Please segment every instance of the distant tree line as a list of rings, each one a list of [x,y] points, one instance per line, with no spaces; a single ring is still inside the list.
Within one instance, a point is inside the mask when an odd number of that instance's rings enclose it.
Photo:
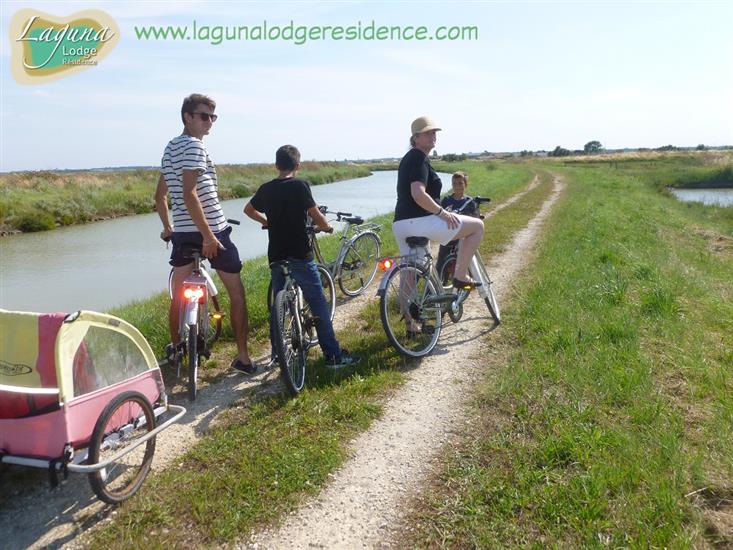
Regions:
[[[596,140],[592,140],[585,144],[583,150],[568,150],[558,145],[554,150],[548,153],[548,156],[557,157],[563,157],[573,155],[590,155],[597,154],[603,151],[603,147],[600,141]]]
[[[443,161],[448,162],[456,162],[463,161],[467,159],[467,155],[465,154],[444,154],[441,158]]]

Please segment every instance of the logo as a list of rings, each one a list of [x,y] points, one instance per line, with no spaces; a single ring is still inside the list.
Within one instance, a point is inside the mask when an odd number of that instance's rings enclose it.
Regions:
[[[105,57],[109,54],[119,40],[119,29],[112,17],[100,10],[86,10],[62,19],[36,10],[22,9],[14,15],[10,25],[11,57],[11,71],[16,81],[22,84],[39,84],[65,77],[96,66]]]
[[[3,361],[0,360],[0,374],[7,376],[16,376],[26,374],[32,372],[32,368],[26,365],[20,364],[14,364]]]

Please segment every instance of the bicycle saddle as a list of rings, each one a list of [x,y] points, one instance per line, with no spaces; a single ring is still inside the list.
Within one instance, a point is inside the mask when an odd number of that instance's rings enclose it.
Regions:
[[[288,260],[279,260],[277,261],[271,262],[269,265],[270,269],[278,269],[282,270],[283,273],[287,275],[289,267],[289,264]]]
[[[423,247],[427,246],[429,241],[428,237],[418,236],[411,236],[406,238],[406,243],[410,248]]]
[[[196,254],[201,255],[202,251],[202,247],[198,245],[192,244],[183,244],[181,247],[181,252],[183,257],[187,259],[193,259]]]
[[[358,216],[353,216],[355,217],[344,217],[343,220],[350,224],[355,225],[360,225],[364,223],[364,219]]]

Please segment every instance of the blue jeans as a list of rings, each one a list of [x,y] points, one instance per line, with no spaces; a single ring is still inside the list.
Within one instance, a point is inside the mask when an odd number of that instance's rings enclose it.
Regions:
[[[325,357],[329,360],[341,356],[341,350],[335,336],[330,316],[330,311],[324,295],[321,279],[314,261],[302,260],[288,258],[290,272],[293,279],[297,282],[310,309],[316,319],[315,326],[320,346]],[[272,284],[275,296],[284,287],[285,279],[282,271],[279,267],[271,270]],[[271,343],[274,343],[275,319],[275,309],[273,306],[270,318],[270,335]],[[275,353],[273,349],[273,358]]]

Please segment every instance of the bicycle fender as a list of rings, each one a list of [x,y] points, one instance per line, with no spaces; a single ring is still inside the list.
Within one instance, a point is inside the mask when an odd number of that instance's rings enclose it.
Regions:
[[[206,283],[209,295],[212,296],[218,296],[218,290],[214,283],[212,278],[208,271],[202,268],[201,271],[202,276],[206,279]]]
[[[400,264],[395,264],[383,275],[378,288],[377,293],[378,296],[383,296],[385,293],[387,285],[389,278],[392,273]]]
[[[199,305],[197,300],[193,300],[188,302],[184,314],[184,318],[187,325],[192,326],[197,324],[198,316]]]

